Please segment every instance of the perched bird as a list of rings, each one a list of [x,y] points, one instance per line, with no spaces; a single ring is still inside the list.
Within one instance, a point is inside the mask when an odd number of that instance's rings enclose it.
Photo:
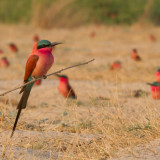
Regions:
[[[70,86],[68,77],[66,75],[62,75],[56,74],[57,77],[59,77],[59,84],[58,88],[60,93],[66,98],[78,99],[77,98],[77,97],[72,87]]]
[[[35,42],[39,41],[39,37],[36,33],[33,37],[33,41]]]
[[[119,70],[121,67],[121,62],[120,61],[116,61],[112,63],[110,67],[110,70]]]
[[[160,82],[160,69],[159,67],[155,75],[156,79],[156,81]]]
[[[155,82],[151,83],[146,83],[151,86],[151,90],[152,98],[155,99],[160,99],[160,86],[159,82]]]
[[[9,62],[6,57],[4,57],[0,59],[0,67],[4,68],[8,67],[10,63]]]
[[[11,51],[15,53],[18,52],[18,48],[17,47],[14,43],[10,43],[9,46]]]
[[[52,43],[47,40],[43,40],[34,43],[33,49],[35,52],[32,51],[32,52],[28,58],[26,65],[24,79],[24,83],[31,81],[32,79],[44,76],[45,78],[45,75],[49,69],[50,69],[53,64],[54,60],[54,58],[52,54],[52,50],[55,45],[62,44],[57,42]],[[13,128],[11,136],[12,137],[14,133],[19,117],[22,109],[26,108],[27,102],[31,89],[33,86],[34,82],[25,86],[21,89],[20,93],[23,93],[21,98],[17,107],[18,111],[17,115]]]
[[[138,54],[136,49],[133,49],[132,51],[131,58],[136,61],[141,61],[141,58]]]
[[[38,80],[33,84],[36,85],[41,85],[42,81],[41,79],[39,80]]]

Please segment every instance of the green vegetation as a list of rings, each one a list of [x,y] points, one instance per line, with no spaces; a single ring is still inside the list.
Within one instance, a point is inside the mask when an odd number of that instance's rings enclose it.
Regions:
[[[17,1],[11,0],[1,0],[0,3],[0,22],[10,23],[23,22],[27,22],[29,21],[31,16],[31,12],[32,0],[15,0]]]
[[[160,24],[160,9],[159,11],[160,1],[158,0],[124,0],[126,1],[118,0],[64,0],[22,0],[15,0],[17,1],[9,0],[0,0],[0,22],[3,23],[33,23],[39,26],[44,27],[60,26],[71,27],[80,25],[85,24],[93,23],[104,24],[132,24],[143,19],[144,19],[155,24]]]

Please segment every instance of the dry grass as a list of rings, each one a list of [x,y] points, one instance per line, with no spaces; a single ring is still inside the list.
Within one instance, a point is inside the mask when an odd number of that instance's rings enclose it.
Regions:
[[[31,38],[34,33],[38,33],[42,39],[47,39],[55,41],[65,41],[64,45],[57,47],[55,55],[55,63],[50,72],[60,69],[67,66],[93,58],[97,59],[92,64],[64,72],[70,77],[71,83],[78,96],[78,101],[66,101],[59,94],[57,88],[58,82],[54,76],[44,81],[40,87],[34,87],[29,100],[27,109],[23,111],[17,129],[13,138],[9,138],[16,114],[15,109],[19,99],[18,91],[12,93],[0,99],[0,144],[0,154],[7,159],[62,159],[96,159],[103,160],[112,157],[120,156],[118,151],[140,144],[144,144],[160,137],[160,119],[159,114],[160,110],[158,101],[151,100],[150,89],[144,82],[150,81],[154,81],[154,74],[159,63],[159,39],[155,42],[150,42],[148,36],[151,32],[158,37],[160,33],[160,28],[141,28],[141,26],[125,27],[106,27],[100,26],[98,27],[90,26],[86,28],[79,28],[71,30],[61,29],[45,30],[35,29],[31,27],[19,26],[0,26],[1,39],[4,39],[0,45],[0,48],[6,51],[5,56],[7,56],[11,62],[11,66],[6,69],[0,69],[1,76],[0,87],[1,91],[8,89],[22,82],[25,63],[28,55],[31,51],[32,42]],[[135,63],[130,59],[130,55],[132,48],[137,48],[142,58],[142,62]],[[17,55],[12,55],[8,49],[7,45],[10,41],[14,41],[21,50]],[[119,72],[109,70],[109,65],[115,60],[121,60],[123,68]],[[91,30],[96,32],[95,38],[89,37]],[[142,91],[137,99],[134,95],[139,89]]]

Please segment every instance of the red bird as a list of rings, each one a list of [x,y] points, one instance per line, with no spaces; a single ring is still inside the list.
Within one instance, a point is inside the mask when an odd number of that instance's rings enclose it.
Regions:
[[[151,90],[152,98],[158,100],[156,99],[160,99],[160,86],[159,82],[155,82],[151,83],[146,83],[151,86]]]
[[[121,62],[120,61],[116,61],[112,63],[110,67],[110,70],[119,70],[121,67]]]
[[[149,37],[150,41],[155,42],[156,41],[156,37],[155,39],[154,35],[151,34]]]
[[[160,82],[160,69],[159,67],[155,75],[157,81]]]
[[[33,84],[36,85],[41,85],[42,81],[41,79],[39,80],[38,80]]]
[[[0,54],[3,54],[3,52],[4,51],[0,50]]]
[[[78,99],[77,98],[77,97],[72,87],[70,86],[68,77],[65,75],[60,75],[56,74],[57,77],[59,77],[59,84],[58,88],[60,93],[66,98]]]
[[[136,49],[133,49],[132,51],[131,58],[136,61],[141,61],[141,58],[138,54]]]
[[[97,35],[96,34],[94,31],[90,33],[90,37],[93,38]]]
[[[33,36],[34,43],[35,42],[39,41],[39,36],[37,34]]]
[[[4,57],[0,59],[0,67],[5,68],[9,66],[9,63],[6,57]]]
[[[17,51],[18,53],[18,48],[17,47],[14,43],[10,43],[9,46],[11,51],[16,53]]]

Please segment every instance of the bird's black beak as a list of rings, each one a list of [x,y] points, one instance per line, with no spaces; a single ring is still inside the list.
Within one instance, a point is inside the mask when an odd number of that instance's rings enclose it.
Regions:
[[[146,84],[151,86],[153,84],[151,83],[146,83]]]
[[[51,47],[61,44],[63,43],[60,42],[53,42],[52,44],[51,42]]]

